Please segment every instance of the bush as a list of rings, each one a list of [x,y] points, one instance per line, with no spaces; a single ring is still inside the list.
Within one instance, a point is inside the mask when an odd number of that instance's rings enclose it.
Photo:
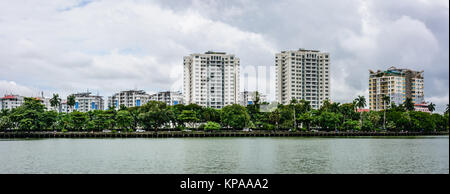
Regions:
[[[179,125],[174,128],[177,130],[182,131],[186,128],[182,125]]]
[[[212,121],[208,122],[204,127],[204,130],[220,130],[221,128],[220,124],[219,124],[215,122],[210,122]]]
[[[262,128],[266,130],[274,130],[275,129],[275,125],[266,123],[263,123],[263,127]]]
[[[198,128],[200,130],[204,130],[205,128],[205,124],[201,124]]]

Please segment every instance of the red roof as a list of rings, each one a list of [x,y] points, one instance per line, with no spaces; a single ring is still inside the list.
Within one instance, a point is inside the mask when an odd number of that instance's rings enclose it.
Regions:
[[[370,112],[370,110],[368,109],[357,109],[357,112]]]
[[[7,95],[4,97],[0,99],[16,99],[17,97],[13,95]]]

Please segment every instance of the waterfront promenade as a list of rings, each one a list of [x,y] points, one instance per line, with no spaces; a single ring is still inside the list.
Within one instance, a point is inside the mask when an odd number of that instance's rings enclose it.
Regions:
[[[278,131],[253,131],[249,132],[241,131],[188,131],[190,132],[182,131],[160,131],[158,132],[153,131],[149,132],[135,133],[137,132],[123,133],[99,132],[0,132],[0,138],[8,139],[21,138],[164,138],[199,137],[342,137],[365,136],[429,136],[448,135],[450,132],[300,132]]]

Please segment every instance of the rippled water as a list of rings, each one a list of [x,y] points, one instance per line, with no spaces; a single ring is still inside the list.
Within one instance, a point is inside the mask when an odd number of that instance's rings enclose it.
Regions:
[[[291,174],[320,173],[449,173],[449,140],[448,136],[435,137],[381,138],[372,137],[342,138],[313,138],[309,137],[277,138],[183,138],[147,139],[48,139],[26,140],[0,140],[0,173],[149,173],[287,173]]]

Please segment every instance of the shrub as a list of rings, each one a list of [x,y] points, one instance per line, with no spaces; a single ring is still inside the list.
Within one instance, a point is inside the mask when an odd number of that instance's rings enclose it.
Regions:
[[[220,124],[219,124],[215,122],[210,122],[212,121],[208,122],[204,127],[204,130],[220,130],[221,128]]]

